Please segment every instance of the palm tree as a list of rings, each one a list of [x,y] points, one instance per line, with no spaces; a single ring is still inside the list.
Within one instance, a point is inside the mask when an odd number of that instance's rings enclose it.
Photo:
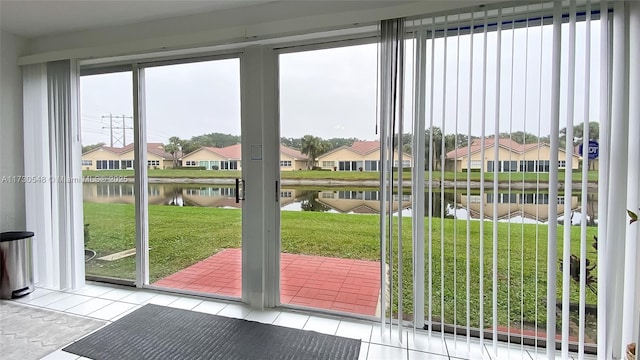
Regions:
[[[301,140],[301,153],[307,155],[308,157],[307,165],[308,169],[312,169],[315,164],[317,156],[329,150],[329,143],[321,138],[310,135],[305,135]]]
[[[438,170],[438,165],[441,165],[439,160],[442,154],[442,144],[443,138],[441,129],[437,127],[432,128],[426,129],[425,134],[425,159],[430,159],[429,163],[425,164],[430,169],[434,170]],[[429,156],[429,144],[430,138],[432,142],[432,157]],[[432,140],[431,138],[432,133]]]
[[[169,138],[169,142],[168,144],[164,146],[164,151],[172,155],[173,165],[174,168],[177,167],[178,162],[178,158],[180,154],[181,147],[180,143],[181,141],[178,137],[174,136]]]

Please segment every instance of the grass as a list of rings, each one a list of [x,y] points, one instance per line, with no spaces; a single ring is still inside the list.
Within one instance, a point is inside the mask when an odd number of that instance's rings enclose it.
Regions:
[[[359,172],[302,170],[296,171],[281,172],[281,179],[342,180],[360,181],[365,180],[379,180],[380,172]],[[175,170],[171,169],[161,170],[149,169],[148,178],[181,178],[196,179],[219,178],[241,178],[241,171],[207,170]],[[549,183],[549,173],[515,173],[499,173],[498,181],[503,182],[534,182]],[[468,176],[471,181],[480,181],[481,172],[472,172],[468,174],[465,172],[444,172],[444,178],[440,171],[434,171],[432,175],[434,180],[439,180],[443,178],[448,181],[456,179],[460,181],[466,181]],[[121,176],[133,178],[134,174],[133,170],[83,170],[83,176]],[[588,171],[588,182],[598,183],[598,171]],[[580,182],[582,177],[581,171],[573,171],[572,182]],[[485,181],[489,182],[493,181],[494,173],[484,173]],[[559,171],[559,178],[564,182],[564,171]],[[410,172],[405,172],[405,178],[410,179]],[[427,171],[424,178],[429,179],[429,175]]]
[[[241,214],[239,210],[212,208],[159,206],[149,205],[150,278],[152,282],[180,270],[225,248],[239,247],[241,243]],[[542,225],[498,223],[497,231],[498,323],[503,326],[521,323],[544,325],[546,313],[547,226]],[[379,260],[379,216],[283,211],[281,215],[282,252],[355,259]],[[432,262],[433,304],[431,311],[435,319],[442,318],[448,323],[466,324],[467,220],[433,219],[431,223],[425,218],[425,277],[429,276],[429,258]],[[135,247],[135,230],[133,205],[84,203],[85,222],[89,224],[90,236],[87,247],[97,251],[98,257]],[[480,261],[480,221],[469,221],[469,285],[471,309],[469,314],[472,325],[478,326],[479,321]],[[493,229],[491,223],[484,222],[484,323],[490,325],[492,321],[493,272]],[[403,217],[403,274],[405,281],[403,289],[405,315],[412,312],[412,275],[411,219]],[[135,257],[129,257],[112,262],[93,260],[87,264],[87,274],[133,279],[135,274]],[[571,227],[571,253],[579,254],[580,227]],[[571,301],[578,301],[578,284],[571,282]],[[558,257],[562,254],[562,227],[558,227]],[[587,289],[587,303],[595,304],[597,297]],[[588,240],[597,234],[597,228],[587,228]],[[559,296],[562,287],[560,274],[556,286]],[[595,251],[589,251],[589,258],[595,262],[597,257]],[[396,256],[393,267],[394,280],[397,274]],[[431,237],[431,258],[429,254],[429,233]],[[392,246],[397,249],[396,240]]]

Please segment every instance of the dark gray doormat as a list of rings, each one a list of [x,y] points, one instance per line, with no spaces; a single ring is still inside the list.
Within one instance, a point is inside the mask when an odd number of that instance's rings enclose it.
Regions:
[[[232,318],[149,304],[63,349],[65,351],[97,360],[104,359],[234,359],[240,360],[255,359],[358,359],[361,341],[329,335]]]

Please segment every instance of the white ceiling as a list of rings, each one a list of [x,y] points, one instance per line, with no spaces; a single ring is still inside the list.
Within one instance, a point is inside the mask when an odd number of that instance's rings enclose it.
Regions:
[[[265,3],[274,2],[273,0],[0,0],[0,29],[27,38],[32,38],[69,32],[131,24],[141,22],[242,7]]]

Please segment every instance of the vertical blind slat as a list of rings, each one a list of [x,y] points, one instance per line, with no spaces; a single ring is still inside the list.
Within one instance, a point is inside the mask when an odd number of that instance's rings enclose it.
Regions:
[[[565,171],[564,184],[564,219],[563,223],[564,227],[562,265],[563,263],[562,276],[562,357],[566,360],[569,356],[568,352],[569,330],[570,276],[571,238],[572,212],[571,205],[572,171]],[[569,14],[570,20],[569,24],[568,55],[567,88],[567,94],[565,138],[565,166],[571,163],[573,152],[573,134],[575,87],[576,16],[576,7],[575,0],[571,0]],[[550,165],[558,169],[558,163]]]
[[[470,274],[471,269],[470,252],[470,240],[471,234],[470,230],[471,220],[470,202],[468,200],[466,208],[467,212],[466,227],[466,316],[467,329],[466,333],[467,341],[467,352],[470,352],[471,334],[470,330],[471,324],[471,304],[470,300],[471,294],[470,287],[471,283]],[[471,153],[471,132],[473,96],[473,61],[469,61],[469,81],[468,94],[467,143],[467,153]],[[474,34],[470,32],[469,58],[474,60]],[[471,172],[467,170],[467,187],[466,185],[467,197],[471,192],[471,180],[470,176]],[[467,169],[471,169],[471,157],[467,157]],[[474,29],[474,13],[471,14],[471,23],[470,27]]]
[[[624,242],[627,222],[625,213],[628,165],[628,149],[626,141],[629,128],[626,119],[628,102],[627,85],[628,77],[626,55],[626,46],[628,42],[625,28],[627,16],[626,3],[617,1],[612,3],[614,8],[613,14],[611,80],[611,102],[610,145],[609,172],[616,175],[609,178],[608,199],[607,233],[605,237],[606,245],[607,288],[605,292],[609,294],[618,294],[616,298],[610,297],[607,301],[607,313],[606,318],[608,322],[606,331],[608,348],[605,355],[608,359],[610,356],[619,357],[623,356],[621,338],[629,335],[622,333],[621,325],[623,321],[622,297],[624,284],[623,277]]]
[[[445,310],[445,263],[444,252],[445,246],[444,217],[444,158],[445,146],[444,135],[446,112],[446,96],[442,96],[442,112],[440,128],[442,132],[441,134],[440,149],[440,158],[438,161],[440,165],[440,236],[440,283],[441,319],[442,329],[444,329],[444,324],[446,323]],[[447,31],[445,30],[444,34],[443,65],[442,94],[447,94],[447,68],[448,40]],[[448,30],[448,17],[445,17],[444,28]],[[441,331],[442,337],[444,336],[444,331]]]
[[[551,179],[559,179],[558,178],[557,166],[550,166],[549,173],[550,184],[549,191],[548,229],[547,250],[547,344],[555,344],[556,322],[556,287],[557,235],[557,204],[558,190]],[[550,164],[557,164],[558,158],[559,119],[560,113],[561,38],[562,16],[562,2],[554,1],[553,21],[552,70],[550,126]],[[547,354],[548,358],[554,358],[555,354],[555,350],[553,346],[547,346]],[[554,182],[557,186],[557,180]]]
[[[483,192],[480,198],[480,229],[479,282],[479,313],[480,347],[484,350],[484,231],[485,217],[484,210],[486,199],[484,195],[485,181],[485,168],[484,159],[480,171],[480,188]],[[482,90],[481,129],[481,160],[485,158],[485,137],[486,131],[485,127],[486,121],[487,89],[487,61],[488,55],[487,51],[488,25],[488,14],[486,9],[484,15],[483,40],[483,57]]]
[[[458,134],[459,113],[460,79],[460,16],[458,15],[457,23],[456,48],[456,87],[455,110],[455,119],[454,132],[455,136],[454,143],[454,148],[458,148],[457,142]],[[457,285],[457,221],[454,221],[453,236],[453,279],[454,301],[454,315],[453,324],[458,325],[457,308],[457,297],[458,299]],[[454,171],[454,188],[453,190],[454,198],[457,198],[457,175]],[[454,343],[457,347],[457,340],[456,342],[457,332],[454,332]],[[454,220],[455,218],[455,204],[453,209],[454,213]],[[446,155],[446,151],[442,153]],[[444,128],[443,130],[443,137],[444,135]]]
[[[414,168],[421,171],[412,171],[414,181],[412,185],[414,204],[423,204],[425,200],[424,192],[425,172],[425,159],[424,155],[425,143],[425,128],[426,114],[425,110],[426,72],[426,34],[422,30],[416,33],[415,52],[417,59],[414,63],[414,69],[417,79],[415,87],[415,103],[414,132],[413,152]],[[425,215],[424,206],[413,206],[412,208],[415,213],[413,220],[415,231],[415,236],[413,240],[415,244],[414,287],[414,329],[424,326],[425,313],[424,309],[425,261],[424,257],[425,247],[424,237]]]
[[[583,156],[582,171],[581,194],[581,224],[580,245],[580,284],[579,307],[579,334],[578,355],[581,360],[584,358],[585,337],[585,315],[586,293],[587,226],[588,177],[588,171],[590,163],[589,156]],[[584,90],[584,105],[583,132],[582,143],[583,149],[588,149],[590,141],[590,126],[589,122],[591,74],[591,2],[588,0],[586,6],[585,41],[585,62],[584,77],[585,81]]]
[[[397,108],[397,116],[398,132],[397,136],[398,140],[398,178],[397,193],[398,198],[397,202],[398,206],[397,215],[398,220],[397,235],[397,265],[398,269],[397,302],[398,340],[402,345],[403,315],[403,271],[402,222],[403,218],[402,214],[403,206],[402,198],[403,192],[403,131],[404,129],[403,124],[404,118],[403,114],[404,96],[404,56],[405,52],[404,29],[404,21],[397,21],[397,36],[398,40],[397,63],[398,70],[396,75],[397,97],[395,100]]]
[[[600,109],[599,113],[600,133],[599,144],[600,154],[598,164],[599,183],[598,194],[598,236],[599,242],[597,260],[600,265],[598,269],[598,276],[603,279],[607,278],[605,262],[606,258],[606,247],[604,243],[607,230],[607,212],[608,206],[607,191],[609,184],[609,162],[608,158],[609,150],[609,118],[609,84],[610,80],[609,73],[609,27],[608,0],[601,0],[600,5],[600,91],[599,95]],[[597,313],[598,319],[597,352],[606,357],[606,310],[607,306],[605,281],[599,281],[598,286],[598,308]]]
[[[387,139],[386,126],[384,122],[387,117],[387,110],[389,93],[387,89],[388,69],[388,47],[389,49],[388,28],[387,21],[381,22],[381,39],[379,47],[379,52],[380,94],[379,110],[380,116],[380,143],[381,147],[380,156],[380,183],[382,188],[380,192],[380,262],[381,270],[380,274],[381,278],[381,294],[387,294],[386,283],[387,279],[386,272],[386,197],[387,191],[383,188],[387,186],[386,155]],[[380,328],[380,335],[382,338],[385,328],[386,306],[386,301],[381,301]]]
[[[630,125],[629,138],[629,154],[632,160],[635,154],[634,166],[630,169],[630,175],[633,174],[628,180],[631,185],[630,188],[627,206],[636,212],[640,211],[640,162],[637,157],[640,152],[640,125],[637,120],[640,119],[640,72],[637,65],[632,65],[634,60],[640,59],[640,4],[633,2],[629,4],[630,17],[629,24],[629,57],[630,61],[629,82],[629,112],[628,117]],[[636,295],[635,302],[635,309],[628,309],[633,311],[633,321],[635,324],[632,330],[637,335],[631,340],[640,346],[640,294],[637,289],[640,288],[640,265],[637,260],[640,256],[640,226],[636,226],[630,229],[628,240],[634,249],[629,249],[628,254],[632,254],[635,249],[636,261],[630,263],[636,266],[633,275],[635,282]],[[638,358],[639,351],[636,349],[636,358]]]
[[[525,42],[525,51],[524,74],[524,97],[523,112],[522,116],[523,122],[522,126],[523,130],[526,134],[527,125],[528,95],[528,89],[529,43],[529,18],[526,19]],[[520,235],[521,239],[520,246],[521,247],[520,256],[521,265],[520,270],[520,328],[524,329],[524,270],[525,258],[524,251],[525,245],[524,241],[525,237],[524,216],[521,222],[521,230]],[[525,187],[525,180],[523,176],[522,181],[522,191]],[[524,342],[521,342],[521,351],[524,352]],[[526,147],[527,141],[525,134],[524,139],[524,144]],[[529,7],[527,4],[527,14],[529,11]],[[535,303],[537,310],[537,300]]]
[[[543,88],[543,62],[545,52],[542,50],[544,45],[544,32],[542,28],[540,30],[540,40],[539,44],[540,48],[540,52],[538,58],[539,63],[538,70],[538,98],[537,105],[538,109],[537,138],[537,156],[539,159],[540,149],[541,125],[543,114],[542,110]],[[537,335],[539,326],[539,307],[536,305],[541,301],[540,296],[540,277],[539,273],[540,267],[540,224],[536,224],[535,229],[535,247],[536,245],[535,256],[536,261],[535,264],[535,319],[534,323]],[[536,193],[540,193],[540,175],[536,173]],[[536,207],[536,218],[540,218],[540,212],[539,207]],[[538,343],[536,340],[535,346],[537,352]],[[542,18],[543,10],[541,10],[541,18]],[[542,20],[540,22],[540,26],[542,26]]]
[[[509,109],[509,136],[510,144],[513,140],[513,119],[514,79],[515,37],[515,23],[512,23],[511,34],[511,49],[510,76],[510,91],[509,96],[510,100]],[[507,223],[507,283],[511,285],[511,222],[512,224],[511,215],[509,215],[509,220]],[[510,151],[509,156],[508,190],[507,194],[509,199],[508,204],[508,214],[512,214],[512,204],[511,200],[512,190],[512,173],[511,166],[513,154]],[[511,315],[511,286],[507,286],[507,336],[511,338],[511,326],[512,322]],[[507,346],[510,347],[510,342]]]
[[[430,96],[429,104],[430,108],[429,141],[429,149],[428,154],[430,163],[429,170],[429,187],[428,218],[428,251],[429,255],[428,266],[428,324],[429,338],[432,334],[433,322],[433,186],[434,148],[433,150],[434,140],[433,132],[434,126],[434,97],[435,83],[434,79],[435,65],[435,18],[432,18],[431,47]]]
[[[494,123],[494,147],[493,186],[493,193],[494,199],[493,203],[492,240],[492,262],[493,268],[492,275],[492,303],[493,353],[497,355],[498,327],[498,231],[498,223],[496,217],[498,213],[498,188],[499,149],[500,119],[501,90],[502,52],[502,8],[498,8],[498,19],[496,33],[496,65]]]

